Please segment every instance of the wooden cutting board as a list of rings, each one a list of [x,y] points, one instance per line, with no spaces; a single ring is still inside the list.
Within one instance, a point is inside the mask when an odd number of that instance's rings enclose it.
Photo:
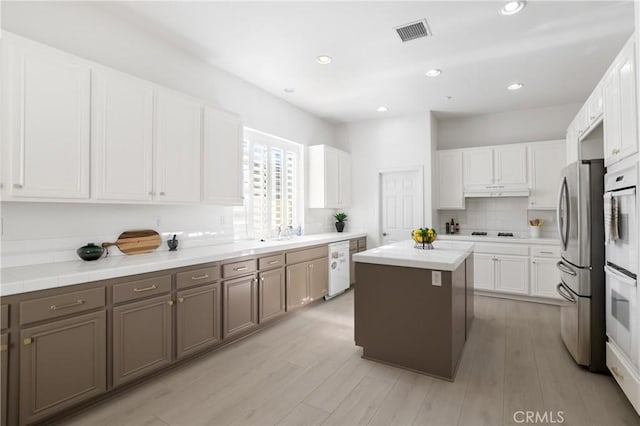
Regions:
[[[124,254],[139,254],[152,252],[158,248],[161,244],[161,239],[159,234],[153,230],[133,230],[124,232],[118,237],[117,241],[112,243],[108,242],[102,243],[102,247],[107,249],[107,256],[108,254],[108,247],[116,245]]]

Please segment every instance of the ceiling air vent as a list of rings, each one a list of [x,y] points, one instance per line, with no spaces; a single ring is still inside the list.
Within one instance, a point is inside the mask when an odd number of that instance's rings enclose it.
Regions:
[[[416,39],[424,37],[431,36],[431,32],[429,29],[426,19],[422,19],[411,23],[400,26],[394,28],[403,42],[405,42]]]

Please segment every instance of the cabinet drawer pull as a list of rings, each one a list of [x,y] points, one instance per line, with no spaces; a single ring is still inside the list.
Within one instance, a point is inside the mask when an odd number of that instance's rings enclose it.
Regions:
[[[209,278],[209,275],[207,274],[200,276],[193,276],[192,275],[191,280],[200,280],[204,279]]]
[[[553,252],[547,251],[540,251],[541,254],[554,254]]]
[[[157,285],[154,284],[150,286],[143,288],[134,288],[133,291],[137,293],[154,290],[157,289]]]
[[[81,305],[85,303],[85,301],[81,299],[71,303],[60,305],[52,305],[51,304],[50,309],[54,311],[62,309],[70,308],[75,307]]]
[[[162,191],[159,193],[161,196],[165,196],[166,195],[164,191]]]
[[[615,376],[621,380],[624,380],[624,377],[618,370],[615,366],[612,366],[611,369]]]
[[[20,189],[23,188],[23,185],[21,184],[15,184],[12,186],[16,189]]]
[[[33,339],[29,337],[30,338],[26,338],[23,340],[23,344],[26,345],[24,346],[32,344],[33,340]]]
[[[246,266],[241,266],[243,267],[238,267],[234,268],[234,271],[239,271],[237,272],[246,270],[249,268]]]
[[[267,263],[270,265],[273,265],[279,263],[279,260],[273,260]]]

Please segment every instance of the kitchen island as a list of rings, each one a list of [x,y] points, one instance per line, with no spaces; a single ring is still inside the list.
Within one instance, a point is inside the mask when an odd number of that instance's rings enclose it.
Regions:
[[[355,343],[363,348],[363,358],[378,361],[447,380],[454,381],[458,365],[470,328],[473,317],[473,243],[453,241],[435,241],[433,251],[414,248],[415,242],[408,240],[361,252],[353,256],[357,279],[355,290]]]

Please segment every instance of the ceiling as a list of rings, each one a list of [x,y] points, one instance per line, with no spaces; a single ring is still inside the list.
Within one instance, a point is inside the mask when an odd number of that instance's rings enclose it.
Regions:
[[[543,107],[584,101],[633,30],[633,1],[540,1],[530,0],[522,12],[509,17],[498,13],[504,2],[484,1],[328,2],[135,2],[119,3],[129,18],[173,44],[303,109],[332,122],[347,122],[435,110],[441,117],[480,114]],[[393,28],[425,17],[434,36],[402,43]],[[323,53],[334,58],[330,65],[319,65],[314,59]],[[432,68],[442,69],[442,75],[434,78],[425,77],[425,72]],[[524,83],[524,89],[509,92],[505,87],[514,82]],[[385,114],[375,111],[382,104],[389,109]],[[295,93],[285,93],[284,88],[295,88]]]

